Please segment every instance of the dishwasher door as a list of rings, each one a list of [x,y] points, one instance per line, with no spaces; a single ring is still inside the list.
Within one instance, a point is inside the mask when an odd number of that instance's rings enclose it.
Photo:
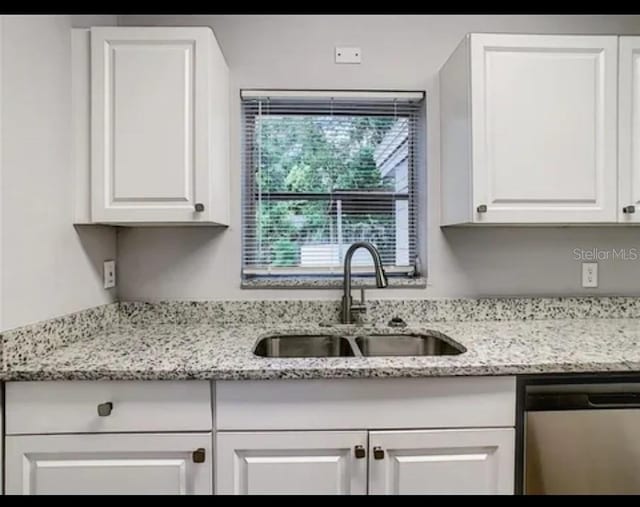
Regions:
[[[547,400],[527,400],[527,404],[537,407],[525,413],[525,453],[524,494],[640,494],[640,395],[625,393],[599,394],[546,396]]]

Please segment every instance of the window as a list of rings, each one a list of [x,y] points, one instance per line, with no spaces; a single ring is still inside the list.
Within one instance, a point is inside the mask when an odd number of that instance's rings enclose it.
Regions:
[[[354,241],[369,240],[377,247],[389,276],[416,276],[416,162],[424,94],[419,92],[297,92],[246,90],[242,92],[243,128],[243,277],[311,276],[316,277],[341,275],[345,251]],[[367,250],[358,250],[353,257],[353,274],[372,274],[372,262]]]

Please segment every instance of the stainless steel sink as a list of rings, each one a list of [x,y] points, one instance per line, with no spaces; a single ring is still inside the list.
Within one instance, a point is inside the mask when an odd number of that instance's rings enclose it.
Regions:
[[[359,336],[354,340],[363,356],[429,356],[456,355],[465,352],[464,348],[455,345],[434,334],[383,334],[372,334],[365,336]]]
[[[365,356],[369,357],[382,356],[431,356],[454,355],[460,354],[466,351],[464,347],[454,342],[435,330],[423,333],[411,332],[385,332],[367,333],[351,330],[346,334],[339,335],[321,334],[276,334],[259,339],[254,348],[254,355],[273,358],[344,357]]]
[[[326,335],[275,335],[265,337],[259,340],[254,349],[254,354],[264,357],[342,357],[340,356],[348,357],[356,355],[348,339],[340,336]]]

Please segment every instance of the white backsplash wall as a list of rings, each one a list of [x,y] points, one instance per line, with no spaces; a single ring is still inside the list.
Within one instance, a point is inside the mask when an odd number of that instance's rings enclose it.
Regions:
[[[72,26],[90,26],[94,24],[116,24],[116,16],[83,16],[78,19],[72,16],[8,16],[2,16],[2,96],[0,100],[2,105],[1,214],[2,256],[0,294],[2,317],[0,329],[9,329],[109,302],[115,299],[115,292],[102,289],[102,259],[115,257],[115,230],[105,227],[72,227],[73,196],[71,154],[70,30]]]
[[[240,288],[241,233],[240,212],[240,88],[408,89],[427,90],[427,170],[428,174],[427,215],[421,226],[426,230],[428,281],[427,289],[370,290],[369,297],[382,298],[453,296],[614,294],[640,295],[640,260],[600,262],[598,289],[583,289],[580,285],[580,263],[573,258],[573,249],[640,248],[640,228],[618,228],[614,227],[439,229],[439,107],[437,71],[467,32],[506,32],[600,34],[640,34],[640,16],[515,16],[511,15],[463,16],[320,16],[231,15],[183,16],[120,16],[119,24],[138,25],[210,25],[214,30],[231,70],[232,222],[228,229],[200,228],[121,228],[118,233],[119,295],[122,300],[304,298],[337,298],[338,290],[244,290]],[[333,60],[336,45],[355,46],[362,48],[362,65],[336,65]]]

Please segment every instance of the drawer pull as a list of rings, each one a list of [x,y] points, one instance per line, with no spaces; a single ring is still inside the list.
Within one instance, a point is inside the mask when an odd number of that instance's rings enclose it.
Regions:
[[[361,445],[356,445],[354,449],[355,458],[360,459],[364,458],[366,457],[366,453],[365,448]]]
[[[380,447],[374,447],[373,449],[374,459],[379,460],[385,459],[384,458],[384,450]]]
[[[205,450],[204,448],[199,448],[192,452],[192,459],[194,463],[204,463],[206,455]]]
[[[631,214],[635,213],[635,206],[633,205],[629,205],[622,208],[623,213],[627,214]]]
[[[105,417],[110,415],[112,411],[113,407],[113,403],[111,402],[104,402],[106,403],[99,404],[97,407],[97,411],[99,416],[101,417]]]

